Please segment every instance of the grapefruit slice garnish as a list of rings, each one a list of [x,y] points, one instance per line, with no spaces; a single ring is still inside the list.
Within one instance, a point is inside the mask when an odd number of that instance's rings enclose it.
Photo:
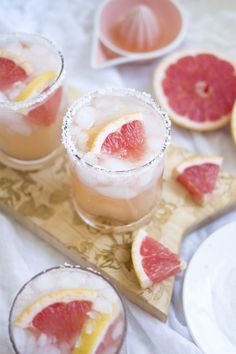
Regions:
[[[36,330],[36,332],[43,333],[49,336],[54,336],[58,342],[67,342],[73,346],[75,343],[81,331],[84,324],[88,318],[88,313],[92,308],[93,302],[98,294],[95,291],[87,289],[70,289],[66,290],[61,290],[50,293],[38,299],[21,313],[17,318],[15,322],[19,327]]]
[[[94,135],[94,130],[90,136],[92,136],[92,143],[90,138],[89,143],[90,151],[98,154],[102,152],[113,155],[115,155],[121,158],[134,158],[136,159],[140,157],[144,151],[145,147],[145,132],[143,122],[143,116],[141,112],[136,112],[127,114],[115,119],[104,125]]]
[[[108,314],[96,313],[95,318],[90,318],[84,325],[79,338],[78,344],[75,345],[75,349],[73,350],[72,354],[84,354],[82,353],[91,354],[96,353],[99,346],[105,337],[111,323],[114,317],[113,313]]]
[[[204,204],[208,199],[211,194],[215,188],[222,161],[222,158],[217,156],[192,156],[184,161],[176,167],[174,173],[177,181],[183,185],[189,192],[192,196],[195,202],[199,204]]]
[[[11,86],[17,82],[22,82],[26,80],[32,71],[30,64],[23,59],[18,55],[4,51],[5,50],[0,50],[0,90],[4,91],[5,90],[9,89]]]
[[[232,112],[231,119],[231,132],[233,139],[233,140],[236,145],[236,101],[235,101]]]
[[[18,101],[22,101],[31,98],[36,95],[38,94],[48,87],[51,82],[57,77],[57,73],[54,71],[47,71],[49,72],[45,72],[40,75],[36,77],[25,87],[24,88],[16,98],[17,103]]]
[[[140,229],[133,240],[131,253],[132,255],[132,260],[135,271],[141,287],[144,289],[149,287],[154,284],[158,283],[167,278],[174,275],[182,270],[185,266],[185,262],[180,259],[178,255],[172,252],[152,237],[147,234],[145,230]]]
[[[174,122],[179,125],[193,130],[204,131],[215,130],[225,125],[229,122],[231,113],[236,96],[236,81],[235,62],[223,54],[213,51],[205,50],[186,50],[171,54],[158,65],[154,75],[154,89],[158,100],[161,106],[167,111]]]

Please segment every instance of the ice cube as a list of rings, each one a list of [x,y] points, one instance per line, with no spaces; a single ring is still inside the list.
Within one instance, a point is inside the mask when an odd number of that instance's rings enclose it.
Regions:
[[[83,160],[86,162],[94,166],[95,165],[98,163],[98,160],[96,155],[92,152],[87,152],[85,155],[84,153]]]
[[[93,309],[97,310],[98,312],[105,313],[111,313],[112,311],[112,306],[111,302],[102,297],[97,297],[94,303]]]
[[[76,115],[75,120],[76,124],[82,129],[89,129],[94,125],[96,118],[96,110],[90,106],[83,106]]]

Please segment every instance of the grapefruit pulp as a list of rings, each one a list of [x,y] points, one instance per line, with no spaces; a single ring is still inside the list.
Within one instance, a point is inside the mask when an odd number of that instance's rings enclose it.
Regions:
[[[169,114],[172,120],[177,124],[186,128],[194,130],[203,131],[215,130],[225,125],[229,122],[231,113],[236,96],[236,80],[235,63],[223,54],[217,52],[206,50],[186,50],[171,54],[158,65],[154,75],[154,89],[160,104]]]
[[[183,185],[189,192],[192,196],[195,202],[201,205],[205,203],[215,188],[222,161],[222,158],[217,156],[194,156],[187,159],[177,166],[174,173],[177,181]]]
[[[17,82],[21,81],[21,82],[26,80],[31,69],[28,64],[27,62],[25,66],[23,62],[21,62],[17,56],[13,55],[10,54],[0,50],[0,90],[3,91],[8,89],[14,84]]]
[[[138,278],[140,284],[143,289],[147,288],[154,284],[158,283],[167,278],[174,275],[179,272],[184,268],[184,262],[180,259],[178,255],[172,252],[171,251],[145,232],[142,228],[136,235],[132,244],[132,259],[135,271]]]
[[[136,159],[140,158],[144,152],[145,146],[145,132],[142,120],[142,113],[138,112],[134,112],[120,117],[111,121],[101,128],[96,135],[91,145],[91,151],[95,153],[103,152],[108,154],[115,155],[121,158]]]

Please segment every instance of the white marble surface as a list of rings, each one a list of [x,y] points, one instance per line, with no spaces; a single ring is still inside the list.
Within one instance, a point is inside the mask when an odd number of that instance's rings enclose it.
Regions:
[[[64,52],[67,65],[68,78],[76,82],[82,91],[107,85],[133,87],[151,92],[151,79],[157,60],[151,63],[131,64],[99,71],[92,70],[89,63],[94,12],[100,0],[59,0],[55,1],[45,0],[1,0],[0,13],[0,32],[17,31],[39,32],[52,39]],[[4,215],[0,213],[0,350],[0,354],[6,354],[10,352],[7,333],[7,322],[9,307],[16,291],[30,276],[43,269],[69,260],[41,241],[34,235],[20,226]],[[130,354],[196,354],[201,352],[193,342],[187,328],[183,312],[181,294],[183,275],[177,276],[168,320],[166,324],[160,322],[133,305],[127,302],[129,324],[127,342],[127,349]],[[179,2],[186,8],[189,20],[189,30],[183,46],[188,47],[194,46],[219,48],[236,57],[235,35],[236,31],[236,5],[235,0],[183,0]],[[235,153],[236,149],[231,140],[228,126],[219,132],[205,134],[193,133],[174,127],[173,134],[175,141],[199,153],[219,154],[224,156],[224,167],[236,175]],[[236,220],[236,212],[232,212],[197,232],[188,236],[184,241],[181,248],[181,255],[188,261],[201,242],[213,231],[232,220]]]

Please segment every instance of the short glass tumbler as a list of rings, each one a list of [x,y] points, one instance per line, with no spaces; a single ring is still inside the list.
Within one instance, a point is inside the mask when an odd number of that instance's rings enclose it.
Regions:
[[[0,161],[6,165],[21,170],[32,170],[41,168],[50,161],[52,161],[59,152],[61,147],[61,129],[62,123],[67,107],[67,97],[66,92],[63,86],[65,74],[64,67],[64,61],[62,53],[56,48],[52,42],[37,34],[17,33],[0,35],[0,60],[1,64],[0,81]]]
[[[63,134],[63,142],[68,154],[71,174],[72,192],[73,203],[78,214],[85,222],[95,228],[109,232],[120,232],[133,230],[141,226],[149,221],[161,199],[162,181],[165,151],[170,141],[170,121],[167,115],[149,95],[132,89],[102,89],[86,95],[77,100],[68,111],[64,119]],[[109,153],[110,137],[123,144],[124,148],[118,151],[123,157],[102,152],[104,145],[100,142],[104,140]],[[136,146],[136,151],[132,150],[132,155],[126,148],[127,144],[133,149],[130,142],[137,138],[141,144]],[[137,135],[145,130],[145,149],[143,141]],[[128,142],[122,140],[124,136],[128,137]],[[100,143],[101,152],[97,150]],[[111,135],[107,138],[109,131]],[[123,132],[123,136],[119,135]]]
[[[10,341],[16,354],[79,354],[83,353],[106,354],[126,354],[125,340],[127,323],[124,304],[119,294],[110,282],[99,273],[89,269],[66,265],[49,269],[36,275],[21,288],[14,299],[10,312],[9,321],[9,331]]]

